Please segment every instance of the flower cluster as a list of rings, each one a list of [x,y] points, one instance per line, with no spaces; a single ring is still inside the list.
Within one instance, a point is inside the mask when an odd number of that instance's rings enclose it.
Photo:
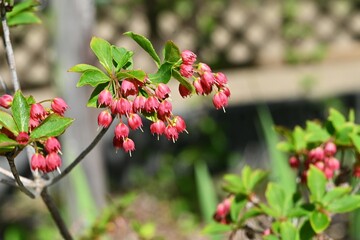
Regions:
[[[229,217],[231,205],[232,199],[230,198],[225,198],[222,202],[218,204],[214,215],[213,217],[215,221],[216,221],[223,224],[229,224],[230,222],[230,215]]]
[[[335,174],[340,168],[340,162],[335,156],[337,149],[336,144],[330,141],[322,145],[310,150],[307,154],[304,164],[304,169],[301,174],[302,180],[305,183],[308,169],[309,171],[310,165],[314,165],[316,167],[324,173],[327,179],[333,178]],[[300,163],[299,157],[295,156],[291,156],[289,160],[290,167],[298,169],[300,167]]]
[[[200,95],[209,95],[215,89],[215,93],[212,99],[214,105],[216,109],[224,109],[228,104],[228,100],[230,96],[230,91],[227,85],[227,79],[226,75],[221,72],[213,73],[210,67],[206,63],[201,63],[195,64],[196,56],[192,51],[186,50],[181,53],[182,62],[179,68],[180,74],[184,77],[189,78],[193,78],[193,85],[197,94]],[[184,85],[180,84],[179,87],[179,91],[182,97],[188,97],[191,93]]]
[[[63,116],[65,111],[67,110],[68,106],[64,100],[60,98],[55,98],[51,100],[51,108],[47,109],[40,103],[36,103],[30,104],[29,128],[27,132],[23,131],[18,133],[16,136],[5,128],[3,127],[0,131],[5,134],[10,138],[16,140],[19,144],[24,146],[30,144],[34,146],[36,153],[32,156],[30,164],[33,170],[39,170],[45,173],[53,171],[57,169],[61,166],[61,159],[59,155],[61,152],[61,146],[59,141],[54,137],[49,137],[45,139],[37,139],[31,142],[30,136],[31,132],[43,122],[46,118],[52,114],[57,114]],[[6,94],[0,97],[0,106],[5,108],[9,108],[12,104],[13,96]]]
[[[107,129],[112,122],[114,117],[118,117],[119,121],[116,126],[114,131],[113,144],[116,149],[122,149],[126,152],[130,153],[135,150],[135,143],[129,136],[130,130],[134,130],[141,129],[143,125],[140,114],[150,119],[154,122],[150,125],[150,130],[152,134],[161,135],[165,135],[167,139],[174,141],[178,140],[179,133],[186,131],[186,124],[182,117],[173,115],[171,102],[169,101],[170,89],[167,85],[162,83],[156,84],[152,83],[146,78],[143,82],[136,79],[124,79],[120,81],[115,80],[110,82],[107,88],[101,91],[98,97],[98,106],[107,108],[98,114],[98,125]]]

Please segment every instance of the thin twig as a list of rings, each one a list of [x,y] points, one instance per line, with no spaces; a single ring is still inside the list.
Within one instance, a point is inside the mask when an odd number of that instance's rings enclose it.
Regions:
[[[29,187],[34,186],[34,182],[31,180],[27,178],[20,176],[19,176],[21,181],[24,185]],[[9,171],[1,167],[0,168],[0,174],[2,174],[14,180],[14,176],[13,176],[12,172]]]
[[[53,179],[48,186],[52,185],[59,181],[60,180],[68,174],[69,174],[74,167],[81,162],[81,161],[97,144],[105,134],[109,128],[110,127],[106,128],[102,128],[100,132],[98,134],[88,146],[79,154],[77,158],[75,158],[73,162],[67,167],[63,170],[61,175],[59,175],[54,178]]]
[[[20,89],[20,83],[19,83],[17,74],[16,70],[14,54],[10,38],[10,33],[6,18],[6,10],[3,1],[2,2],[0,8],[1,14],[1,18],[3,34],[3,41],[5,46],[7,59],[11,75],[14,88],[15,92],[16,91]]]
[[[42,199],[47,207],[52,216],[52,217],[60,232],[62,236],[65,240],[72,240],[73,238],[70,233],[64,221],[59,212],[59,211],[50,195],[48,194],[47,189],[46,187],[42,189],[41,195]]]

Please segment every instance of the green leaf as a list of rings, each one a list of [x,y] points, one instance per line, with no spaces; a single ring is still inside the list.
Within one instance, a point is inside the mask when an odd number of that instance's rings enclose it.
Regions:
[[[355,113],[354,109],[350,109],[348,116],[349,122],[350,122],[354,123],[355,121]]]
[[[282,141],[284,142],[279,142],[276,147],[279,150],[283,152],[293,152],[295,150],[294,145],[289,142],[288,142]]]
[[[358,153],[360,152],[360,136],[358,134],[354,133],[350,133],[349,135],[351,139],[354,146]]]
[[[83,73],[80,78],[79,81],[76,86],[79,87],[86,85],[90,85],[94,87],[102,83],[105,83],[110,81],[110,77],[101,71],[95,70],[88,70]]]
[[[300,239],[309,239],[309,240],[313,238],[311,237],[314,237],[316,233],[314,231],[310,223],[310,220],[306,220],[300,227]]]
[[[288,213],[288,217],[291,218],[297,218],[301,217],[308,216],[310,212],[307,210],[299,206],[296,206],[298,207],[291,208]]]
[[[278,240],[280,239],[276,236],[271,234],[272,235],[263,236],[263,239],[266,240]]]
[[[193,85],[186,79],[182,76],[181,75],[177,70],[174,69],[170,72],[172,73],[172,77],[174,77],[178,82],[179,80],[179,83],[183,85],[192,93],[196,92],[195,91],[195,89]]]
[[[337,201],[338,199],[343,197],[347,194],[351,192],[351,187],[345,186],[339,186],[341,187],[336,187],[328,191],[322,199],[321,202],[325,205],[329,205],[327,204],[334,202],[332,201]]]
[[[118,73],[117,72],[117,77],[120,79],[126,78],[131,79],[136,79],[142,82],[144,82],[146,77],[146,73],[144,71],[140,70],[124,70],[126,71],[122,71]]]
[[[226,174],[223,178],[225,182],[224,187],[223,185],[224,190],[228,192],[238,194],[236,193],[241,193],[246,194],[246,191],[243,185],[242,180],[239,176],[232,174]]]
[[[96,108],[99,107],[98,104],[98,97],[101,91],[105,89],[108,85],[108,83],[102,83],[104,84],[100,84],[97,86],[96,87],[91,94],[91,95],[87,103],[87,107],[92,107]]]
[[[32,24],[37,24],[41,23],[41,21],[39,17],[34,13],[29,11],[25,11],[8,18],[8,25],[11,27],[19,25]]]
[[[7,18],[10,18],[24,11],[27,11],[34,10],[34,7],[38,6],[40,3],[38,1],[32,0],[24,0],[26,1],[17,2],[11,12],[9,12],[6,14]]]
[[[354,125],[350,124],[352,125],[342,125],[342,128],[341,128],[336,132],[335,137],[335,144],[340,145],[346,145],[344,146],[350,145],[352,144],[351,133],[352,133],[354,129]]]
[[[20,90],[19,90],[15,92],[11,108],[13,115],[14,120],[20,132],[28,132],[28,128],[30,115],[30,107],[26,99]]]
[[[250,178],[252,173],[252,169],[247,165],[245,165],[242,170],[241,173],[241,180],[243,186],[244,186],[246,193],[246,194],[250,194],[251,192],[250,190],[249,192],[250,186],[249,187]]]
[[[73,121],[73,119],[69,118],[63,117],[57,114],[51,114],[37,127],[31,132],[30,137],[30,138],[35,139],[45,138],[50,137],[55,137],[61,135],[65,130]]]
[[[87,64],[78,64],[72,67],[67,71],[72,72],[76,72],[81,73],[85,72],[89,70],[101,71],[100,69],[94,66]]]
[[[304,150],[306,148],[305,133],[303,129],[301,127],[297,126],[296,126],[293,133],[294,142],[295,150],[298,152]]]
[[[226,225],[218,223],[212,222],[205,227],[202,232],[205,234],[219,234],[228,232],[232,230],[232,227],[230,225]]]
[[[19,131],[17,126],[13,118],[9,113],[2,111],[0,111],[0,126],[2,126],[9,130],[11,132],[15,135],[18,135]]]
[[[322,126],[312,121],[307,121],[306,126],[306,138],[307,142],[324,142],[328,140],[331,136],[330,135],[326,130],[322,128]]]
[[[297,231],[297,230],[293,224],[288,221],[284,222],[281,222],[280,226],[281,238],[285,240],[286,239],[296,240],[299,239],[299,235]]]
[[[103,39],[95,37],[93,37],[90,43],[90,46],[92,50],[97,57],[99,61],[107,71],[109,73],[111,73],[113,68],[112,56],[111,45],[110,43]]]
[[[249,182],[247,186],[244,186],[247,188],[248,192],[252,192],[257,185],[267,176],[267,173],[264,171],[260,170],[257,170],[253,171],[250,177]]]
[[[117,65],[116,68],[116,72],[117,72],[122,68],[129,62],[133,55],[133,52],[129,51],[124,48],[117,47],[113,45],[112,47],[111,45],[112,56]]]
[[[310,198],[315,202],[320,202],[325,193],[326,187],[326,183],[327,181],[325,176],[323,172],[317,168],[313,166],[310,166],[310,170],[308,172],[307,180],[307,184],[311,193],[311,194]]]
[[[231,204],[230,213],[231,219],[235,222],[237,222],[240,214],[242,210],[243,210],[246,205],[247,201],[247,199],[246,195],[237,195],[233,200]]]
[[[26,97],[28,98],[26,99],[28,104],[31,105],[36,103],[36,101],[34,97],[32,96],[28,96],[30,97]]]
[[[327,229],[330,223],[330,219],[327,215],[323,213],[318,211],[315,211],[311,213],[310,218],[310,223],[313,229],[316,233],[320,233]]]
[[[240,220],[240,225],[244,224],[246,221],[254,217],[258,216],[265,213],[264,212],[262,209],[258,208],[254,208],[256,207],[248,209],[241,217]]]
[[[344,116],[338,111],[332,108],[331,107],[328,119],[332,124],[336,130],[339,130],[346,122],[346,120]]]
[[[348,196],[343,196],[343,197],[334,201],[327,206],[327,210],[333,213],[343,213],[350,212],[360,207],[360,196],[358,195],[346,195]]]
[[[165,63],[161,65],[157,72],[154,74],[150,74],[148,75],[151,82],[156,84],[160,83],[164,83],[164,84],[168,83],[171,78],[172,72],[171,70],[173,65],[171,63],[165,62]]]
[[[285,193],[283,189],[278,185],[274,183],[269,183],[268,185],[265,193],[266,199],[269,205],[276,213],[276,217],[278,217],[282,216],[286,207],[287,203],[286,204],[287,201]]]
[[[134,32],[127,32],[123,34],[127,36],[128,36],[138,43],[140,47],[141,47],[152,57],[157,65],[158,66],[160,66],[160,59],[155,50],[151,42],[145,37],[141,35],[133,33]]]
[[[177,45],[173,44],[175,43],[171,41],[167,41],[164,48],[164,60],[167,62],[174,63],[178,62],[181,58],[180,51]]]
[[[276,210],[262,203],[259,204],[261,209],[265,214],[275,218],[279,217],[281,215]]]
[[[0,133],[0,148],[10,147],[14,146],[19,145],[15,140],[9,138],[7,135]]]

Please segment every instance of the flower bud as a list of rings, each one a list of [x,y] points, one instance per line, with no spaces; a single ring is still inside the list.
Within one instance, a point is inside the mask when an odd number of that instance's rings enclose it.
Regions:
[[[114,134],[115,132],[115,137],[119,139],[122,138],[123,138],[123,139],[128,137],[129,133],[129,129],[127,125],[121,122],[115,127]]]
[[[112,102],[113,98],[111,92],[109,90],[105,89],[101,91],[98,97],[98,104],[101,106],[110,106]]]
[[[52,102],[51,103],[51,107],[54,112],[62,116],[63,116],[65,112],[68,108],[68,106],[65,101],[61,98],[54,98]]]
[[[145,110],[150,113],[151,112],[157,111],[158,108],[160,103],[159,103],[158,99],[154,96],[150,96],[149,99],[148,97],[145,103]]]
[[[98,126],[101,126],[105,128],[109,127],[112,121],[112,117],[110,113],[106,110],[105,110],[101,112],[100,112],[98,116]]]
[[[134,99],[133,104],[133,112],[140,112],[145,110],[146,97],[142,96],[143,95],[139,95]]]
[[[155,90],[155,94],[158,99],[164,99],[168,98],[171,91],[169,87],[168,86],[168,85],[161,83],[160,83]]]
[[[179,88],[178,88],[180,95],[184,98],[190,95],[191,93],[191,92],[185,85],[181,84],[179,84]]]
[[[7,109],[11,107],[13,99],[13,96],[12,96],[8,94],[5,94],[1,96],[0,99],[0,106]]]
[[[35,171],[37,169],[44,172],[46,171],[46,162],[45,157],[41,154],[39,153],[35,153],[31,158],[31,163],[30,161],[31,167],[31,169]]]
[[[30,113],[30,117],[34,119],[38,119],[40,120],[46,117],[46,113],[47,114],[43,106],[39,103],[36,103],[31,105]]]
[[[174,143],[178,138],[179,134],[175,126],[169,125],[165,128],[164,133],[165,135],[168,140],[172,140]]]
[[[138,88],[136,84],[132,81],[126,79],[122,81],[121,86],[121,91],[124,97],[131,96],[129,95],[134,95],[138,94]]]
[[[180,71],[179,71],[182,76],[186,78],[191,78],[189,77],[193,76],[194,72],[193,66],[192,65],[182,64],[180,66]]]
[[[123,143],[123,148],[126,153],[130,152],[129,153],[131,157],[131,152],[135,150],[135,144],[133,140],[129,138],[126,138]]]
[[[44,146],[46,151],[49,153],[57,153],[61,151],[61,145],[59,141],[54,137],[49,137],[46,141]]]
[[[16,138],[16,140],[19,144],[24,145],[26,145],[29,141],[29,136],[27,132],[20,132]]]
[[[132,115],[131,113],[128,119],[128,123],[129,127],[133,130],[135,130],[142,127],[143,126],[141,118],[138,114],[134,113]]]
[[[46,171],[49,172],[56,170],[57,168],[61,166],[61,159],[59,155],[57,153],[53,152],[46,156]]]
[[[157,120],[157,121],[152,123],[150,126],[150,130],[153,135],[155,134],[159,135],[158,136],[163,134],[165,129],[165,123],[161,120]]]
[[[185,50],[181,53],[181,57],[184,64],[191,65],[195,62],[197,57],[196,54],[189,50]]]
[[[220,91],[214,95],[213,100],[213,104],[217,110],[218,109],[223,108],[227,106],[228,104],[228,98],[224,92]]]
[[[334,156],[337,150],[335,143],[331,142],[327,142],[324,147],[324,154],[327,156]]]

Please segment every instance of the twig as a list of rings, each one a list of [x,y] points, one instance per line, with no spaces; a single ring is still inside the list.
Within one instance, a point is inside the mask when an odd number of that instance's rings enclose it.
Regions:
[[[29,186],[29,187],[34,186],[34,182],[31,180],[27,178],[20,176],[19,175],[20,179],[24,185]],[[14,180],[14,176],[13,176],[12,172],[9,171],[5,169],[0,167],[0,174],[2,174]]]
[[[11,75],[14,88],[15,92],[16,91],[20,89],[20,84],[18,80],[17,72],[16,71],[15,60],[12,46],[10,38],[10,33],[6,18],[6,10],[4,5],[4,1],[2,1],[0,6],[2,27],[3,33],[3,41],[5,46],[7,59]]]
[[[14,177],[16,182],[18,185],[20,190],[25,193],[25,194],[31,198],[35,198],[34,194],[29,190],[25,187],[20,178],[19,174],[15,165],[14,157],[12,156],[6,156],[7,159],[12,173]]]
[[[48,186],[50,186],[54,184],[60,180],[68,174],[69,174],[74,167],[81,162],[81,161],[97,144],[105,134],[109,128],[110,127],[106,128],[103,128],[88,146],[89,147],[85,148],[71,164],[63,170],[61,175],[59,175],[54,178],[53,179]]]
[[[55,204],[53,200],[47,191],[47,189],[46,187],[42,189],[41,195],[42,199],[47,207],[52,216],[53,220],[54,220],[62,236],[65,240],[72,240],[73,238],[70,233]]]

